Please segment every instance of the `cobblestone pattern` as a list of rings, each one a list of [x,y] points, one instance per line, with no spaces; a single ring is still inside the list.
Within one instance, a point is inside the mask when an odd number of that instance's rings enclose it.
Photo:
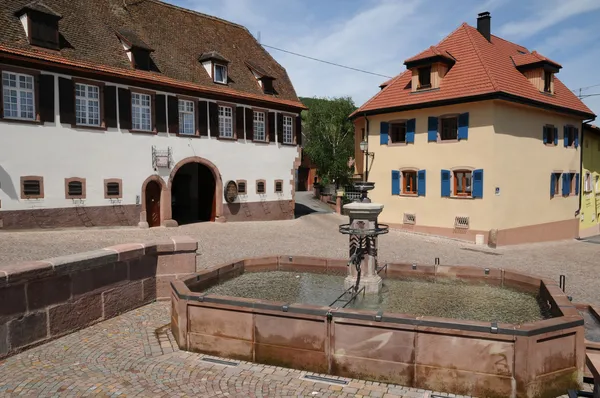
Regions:
[[[352,397],[382,397],[386,398],[403,397],[417,398],[437,396],[455,397],[455,395],[374,382],[330,376],[330,378],[349,381],[345,386],[310,381],[300,379],[306,374],[315,374],[285,368],[241,362],[236,367],[219,365],[203,361],[206,356],[178,350],[170,332],[165,326],[170,316],[170,304],[166,302],[157,302],[19,354],[0,362],[0,397],[25,396],[62,396],[66,397],[87,396],[128,396],[161,397],[189,396],[200,397],[327,397],[331,396]],[[585,387],[591,392],[591,384]]]

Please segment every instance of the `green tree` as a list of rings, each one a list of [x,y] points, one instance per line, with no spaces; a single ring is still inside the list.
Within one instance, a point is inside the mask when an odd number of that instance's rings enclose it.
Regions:
[[[335,183],[338,187],[348,183],[352,174],[352,169],[348,164],[348,159],[354,156],[354,124],[347,118],[356,108],[350,96],[339,98],[301,98],[301,100],[310,110],[302,112],[302,118],[304,138],[304,150],[316,166],[318,174],[324,184]]]

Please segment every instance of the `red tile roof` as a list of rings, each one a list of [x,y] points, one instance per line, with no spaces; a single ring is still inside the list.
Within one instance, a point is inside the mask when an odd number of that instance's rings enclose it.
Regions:
[[[386,87],[369,100],[350,116],[362,113],[384,113],[387,109],[418,108],[426,105],[432,106],[439,101],[454,101],[467,100],[471,97],[490,95],[517,101],[522,101],[573,112],[588,117],[594,117],[593,112],[558,79],[554,78],[554,87],[555,93],[551,95],[541,92],[529,82],[527,78],[516,68],[512,57],[530,53],[526,48],[492,35],[490,43],[473,27],[464,23],[434,47],[440,53],[448,52],[457,61],[442,80],[438,89],[412,93],[409,84],[411,80],[411,71],[407,70],[400,74]],[[435,51],[431,48],[417,56],[429,51]]]
[[[561,65],[538,53],[534,50],[533,52],[524,54],[513,55],[512,58],[516,67],[542,62],[546,62],[551,64],[559,68],[563,68]]]
[[[441,57],[446,58],[451,61],[454,61],[454,59],[448,52],[444,50],[440,50],[432,45],[431,47],[416,55],[404,61],[405,64],[420,60],[436,57]]]

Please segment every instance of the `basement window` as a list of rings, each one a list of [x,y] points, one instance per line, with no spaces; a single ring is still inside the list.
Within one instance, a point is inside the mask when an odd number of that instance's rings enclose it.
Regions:
[[[256,190],[257,194],[265,194],[266,190],[265,184],[266,186],[266,184],[264,180],[260,180],[256,182]]]
[[[65,199],[85,199],[86,194],[85,185],[85,179],[79,178],[73,177],[75,178],[69,178],[65,179]]]
[[[43,179],[40,177],[33,177],[31,178],[27,177],[21,179],[21,198],[24,199],[39,198],[43,198]]]
[[[247,185],[245,180],[238,180],[237,182],[238,190],[238,194],[245,194],[247,193],[247,189],[246,187]]]
[[[275,193],[282,193],[283,191],[283,181],[281,180],[276,180],[275,183]]]
[[[104,181],[105,183],[105,199],[117,199],[122,198],[121,186],[122,182],[121,179],[109,179]]]

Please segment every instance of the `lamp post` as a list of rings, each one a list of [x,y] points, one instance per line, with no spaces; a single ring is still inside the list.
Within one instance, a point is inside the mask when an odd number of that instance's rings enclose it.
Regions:
[[[366,140],[362,140],[359,145],[361,150],[365,155],[365,167],[363,175],[363,180],[364,182],[368,181],[368,156],[370,155],[368,151],[368,143]]]

